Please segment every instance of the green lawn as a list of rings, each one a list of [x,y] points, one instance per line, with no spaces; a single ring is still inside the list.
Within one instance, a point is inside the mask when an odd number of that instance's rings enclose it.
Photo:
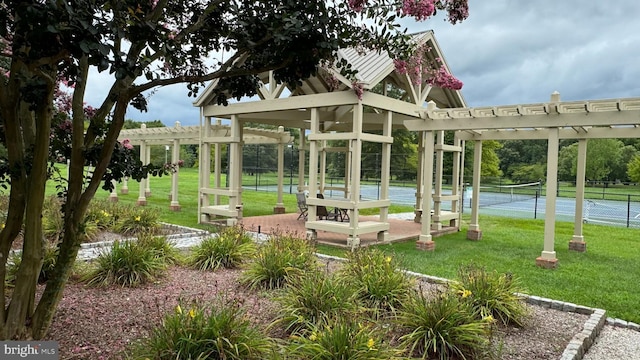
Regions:
[[[528,293],[608,310],[610,316],[640,323],[640,314],[637,297],[640,292],[640,265],[640,230],[585,224],[584,235],[589,250],[585,253],[568,252],[567,245],[573,234],[573,223],[558,222],[556,226],[556,248],[559,265],[554,271],[536,267],[534,259],[540,255],[543,245],[544,221],[485,216],[481,216],[480,223],[484,238],[476,243],[465,239],[467,224],[463,223],[462,232],[436,238],[436,252],[416,251],[414,241],[381,246],[384,250],[398,255],[409,270],[447,278],[455,278],[458,266],[473,262],[498,271],[512,273],[521,280]],[[179,184],[179,201],[182,207],[180,212],[169,211],[170,177],[151,178],[152,196],[148,198],[148,206],[160,208],[162,221],[193,227],[197,227],[197,200],[198,174],[196,169],[181,169]],[[244,216],[271,214],[276,200],[276,193],[255,191],[243,191]],[[128,195],[119,195],[119,201],[135,203],[138,197],[138,183],[129,182],[130,191]],[[291,195],[286,191],[284,201],[287,213],[296,211],[295,195]],[[341,250],[320,245],[319,252],[341,256],[345,252]],[[399,207],[393,206],[391,212],[413,211],[411,207]],[[97,198],[106,198],[109,194],[100,189]]]

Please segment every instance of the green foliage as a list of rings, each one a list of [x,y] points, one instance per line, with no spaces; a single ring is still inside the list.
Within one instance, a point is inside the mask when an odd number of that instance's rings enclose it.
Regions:
[[[182,262],[182,258],[178,249],[176,248],[174,243],[168,240],[166,236],[155,236],[154,234],[146,232],[140,232],[137,236],[137,241],[138,245],[151,250],[155,252],[157,259],[161,260],[164,264],[171,265],[179,264]]]
[[[640,155],[636,155],[633,159],[627,166],[627,173],[630,179],[635,182],[640,182]]]
[[[118,203],[102,199],[102,200],[96,199],[90,203],[90,205],[85,216],[86,220],[95,223],[100,230],[111,230],[115,228],[119,218],[124,211],[123,210],[127,206]]]
[[[299,275],[303,272],[312,269],[317,263],[314,252],[314,246],[307,241],[291,234],[279,234],[272,235],[269,240],[258,248],[254,261],[249,264],[248,268],[242,275],[241,281],[252,288],[259,287],[270,289],[279,288],[286,284],[290,277]]]
[[[292,342],[287,348],[287,359],[295,359],[304,360],[308,359],[327,360],[381,360],[396,359],[397,351],[391,348],[380,333],[370,326],[348,319],[343,318],[329,325],[325,324],[313,329],[307,337],[294,337]]]
[[[216,270],[220,268],[235,268],[253,256],[256,250],[256,246],[251,236],[245,232],[242,227],[237,226],[225,228],[215,236],[205,238],[202,242],[191,249],[192,253],[189,261],[190,265],[200,270]]]
[[[358,301],[353,290],[350,285],[323,271],[316,270],[306,272],[299,276],[292,277],[283,294],[277,299],[281,306],[278,317],[272,325],[282,324],[287,332],[305,335],[313,329],[319,326],[331,324],[336,319],[347,318],[354,318],[359,311]]]
[[[38,283],[46,283],[50,278],[56,263],[58,252],[57,246],[47,241],[44,246],[44,253],[42,266],[38,278]],[[7,270],[5,284],[14,287],[17,274],[22,260],[21,252],[14,252],[9,255],[9,260],[7,266]]]
[[[56,196],[47,196],[43,204],[42,215],[42,221],[43,235],[48,239],[55,241],[59,238],[63,231],[64,222],[63,215],[61,211],[62,207],[62,201]]]
[[[248,317],[235,302],[219,300],[208,306],[196,303],[186,306],[178,305],[174,313],[167,314],[160,325],[153,329],[150,335],[131,347],[131,359],[235,359],[240,360],[263,359],[273,351],[274,347],[273,342],[250,324]]]
[[[400,264],[396,257],[389,255],[378,249],[366,247],[357,249],[347,254],[348,261],[340,271],[340,278],[351,286],[356,293],[359,300],[377,316],[382,315],[387,312],[397,310],[401,303],[410,293],[414,287],[414,280],[400,270]]]
[[[496,271],[490,272],[483,267],[471,264],[466,266],[462,266],[458,273],[459,282],[454,282],[451,286],[454,292],[465,302],[469,303],[480,319],[490,317],[498,320],[504,324],[514,324],[518,326],[524,326],[528,316],[528,311],[522,297],[516,294],[522,292],[519,281],[510,274],[498,274]]]
[[[522,183],[535,182],[546,179],[546,166],[542,164],[534,164],[530,165],[517,165],[512,167],[511,179],[517,183]]]
[[[158,210],[154,208],[145,208],[130,206],[120,208],[120,214],[118,218],[118,221],[115,226],[116,231],[124,235],[135,235],[141,232],[150,232],[152,233],[159,229],[160,225],[158,220],[159,216]]]
[[[115,241],[112,246],[111,251],[106,251],[100,254],[95,260],[95,267],[86,274],[83,279],[88,285],[95,286],[106,286],[115,284],[123,286],[135,286],[152,281],[162,274],[166,267],[164,261],[158,256],[158,252],[152,248],[133,241]]]
[[[404,333],[400,338],[401,344],[408,352],[409,356],[425,359],[477,358],[481,354],[487,353],[489,348],[489,337],[491,320],[478,320],[469,304],[461,301],[459,297],[449,293],[442,293],[431,299],[426,298],[422,293],[410,296],[404,304],[396,319],[397,323]]]

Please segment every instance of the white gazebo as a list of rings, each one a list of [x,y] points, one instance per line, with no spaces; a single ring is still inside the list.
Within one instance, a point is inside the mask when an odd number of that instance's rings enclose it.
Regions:
[[[230,217],[230,223],[241,214],[241,160],[245,123],[258,123],[300,129],[298,191],[308,190],[308,220],[305,225],[308,238],[316,238],[318,230],[345,234],[349,246],[359,246],[361,233],[377,233],[378,240],[385,241],[389,238],[388,209],[390,205],[389,192],[392,128],[403,128],[406,120],[420,120],[426,109],[423,104],[430,102],[439,108],[464,107],[465,103],[460,92],[431,86],[396,71],[393,61],[386,53],[370,52],[363,54],[353,49],[345,49],[338,53],[339,58],[346,60],[358,73],[355,83],[340,75],[339,69],[319,67],[317,74],[294,88],[276,82],[272,72],[262,74],[258,100],[235,103],[224,106],[217,105],[215,86],[217,82],[212,82],[194,104],[201,109],[203,156],[209,153],[206,149],[224,142],[229,144],[230,162],[229,188],[210,187],[208,183],[201,183],[201,214],[223,214]],[[422,222],[429,228],[439,229],[444,224],[459,227],[460,189],[456,182],[450,195],[442,195],[443,153],[454,152],[455,168],[460,164],[461,144],[444,144],[444,132],[438,132],[435,148],[435,193],[431,197],[433,157],[421,155],[416,194],[416,212],[418,222],[422,213],[434,215],[422,217]],[[380,170],[381,178],[380,197],[377,201],[360,199],[360,179],[363,142],[382,143]],[[325,182],[327,152],[340,152],[345,154],[344,198],[321,198],[317,195],[329,189]],[[426,45],[426,57],[435,63],[442,58],[441,66],[448,67],[433,34],[429,31],[414,35],[415,42]],[[349,223],[316,219],[316,206],[336,207],[348,211]],[[210,136],[211,129],[221,124],[221,118],[230,122],[230,134],[223,138]],[[377,221],[360,221],[359,210],[378,207],[380,214]],[[209,205],[207,198],[211,195],[228,195],[232,200],[226,205]],[[433,132],[422,132],[419,147],[433,146]],[[393,87],[403,93],[402,100],[389,97],[386,93]],[[308,150],[309,186],[304,186],[306,154]],[[343,147],[332,147],[329,142],[340,139],[348,144]],[[446,201],[451,201],[451,211],[443,211],[441,204]],[[381,85],[381,95],[370,91],[377,85]],[[353,87],[361,87],[364,91],[359,98]]]

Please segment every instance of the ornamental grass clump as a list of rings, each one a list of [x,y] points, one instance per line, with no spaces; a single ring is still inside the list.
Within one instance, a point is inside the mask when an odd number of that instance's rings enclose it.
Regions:
[[[376,317],[396,311],[406,297],[413,291],[415,284],[414,279],[400,270],[400,262],[394,257],[386,254],[379,249],[367,248],[361,248],[351,252],[347,256],[348,260],[339,273],[340,278],[354,289],[358,298],[372,313]]]
[[[305,360],[309,359],[326,360],[382,360],[397,359],[397,351],[390,347],[388,342],[383,341],[383,335],[372,326],[359,322],[353,319],[341,319],[329,324],[324,324],[313,329],[305,336],[292,336],[292,340],[286,349],[287,353],[287,359]]]
[[[252,237],[241,227],[237,226],[235,227],[227,227],[214,236],[205,238],[201,243],[192,248],[189,260],[190,265],[199,270],[216,270],[220,268],[236,268],[249,259],[255,254],[256,246]]]
[[[90,286],[107,286],[116,284],[123,286],[135,286],[152,281],[163,274],[166,268],[165,262],[157,255],[157,251],[151,247],[132,241],[114,241],[110,251],[105,251],[98,256],[94,261],[94,265],[82,279]]]
[[[145,232],[141,232],[137,234],[137,241],[139,245],[150,249],[155,252],[156,258],[157,258],[167,265],[177,265],[182,263],[182,257],[179,250],[176,248],[175,244],[164,236],[157,236],[151,233]]]
[[[519,281],[509,274],[500,274],[495,271],[489,272],[483,267],[472,264],[466,266],[462,266],[458,272],[458,281],[451,284],[452,291],[460,297],[462,301],[469,303],[474,309],[480,318],[492,317],[505,325],[509,325],[524,326],[529,314],[529,312],[521,296],[519,295],[522,291]]]
[[[422,293],[417,293],[409,297],[404,303],[395,320],[404,335],[399,338],[402,347],[407,350],[407,355],[413,358],[430,359],[475,359],[490,354],[490,333],[491,319],[478,320],[471,306],[453,294],[446,292],[431,298],[426,298]]]
[[[149,208],[142,209],[131,206],[121,207],[121,213],[115,226],[114,225],[114,230],[119,233],[128,236],[132,236],[142,232],[156,233],[160,228],[159,217],[159,212],[157,209]]]
[[[269,289],[279,288],[286,284],[289,278],[300,275],[302,272],[311,270],[317,267],[317,260],[315,256],[315,248],[307,240],[296,237],[290,234],[283,234],[279,233],[270,237],[270,239],[258,248],[254,259],[243,273],[241,279],[243,283],[251,288],[259,287]]]
[[[160,325],[151,330],[150,335],[135,343],[130,347],[130,358],[137,359],[219,359],[240,360],[263,359],[271,357],[275,351],[274,342],[250,324],[248,317],[236,302],[219,300],[208,306],[196,303],[189,306],[178,305],[172,313],[166,315]]]
[[[337,279],[332,275],[320,270],[306,272],[299,276],[292,277],[285,288],[283,294],[276,299],[281,305],[277,319],[271,325],[282,325],[288,333],[304,334],[319,326],[329,324],[335,319],[344,318],[354,318],[361,312],[353,289],[347,284]]]

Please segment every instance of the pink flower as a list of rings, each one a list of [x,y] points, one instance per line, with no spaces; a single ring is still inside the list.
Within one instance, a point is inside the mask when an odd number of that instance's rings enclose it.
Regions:
[[[403,0],[402,10],[404,14],[410,16],[414,17],[418,21],[422,21],[427,19],[434,14],[436,8],[433,0]]]
[[[129,139],[127,138],[123,140],[122,139],[121,145],[126,149],[131,150],[133,149],[133,145],[131,144]]]
[[[367,2],[367,0],[348,0],[348,4],[350,7],[352,9],[357,12],[361,12],[364,8]]]
[[[362,99],[364,93],[364,89],[363,84],[356,81],[353,81],[352,83],[352,87],[355,93],[359,100],[363,100]]]

